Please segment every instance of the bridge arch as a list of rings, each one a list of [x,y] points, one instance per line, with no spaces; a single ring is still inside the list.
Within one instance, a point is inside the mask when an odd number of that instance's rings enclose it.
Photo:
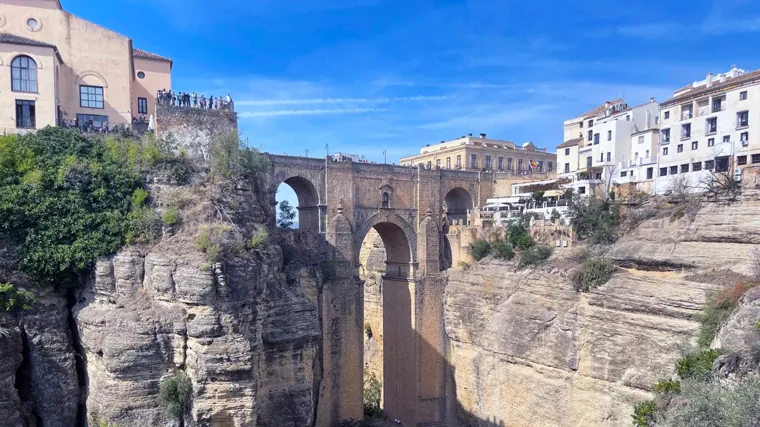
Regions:
[[[448,212],[448,217],[453,220],[459,220],[466,223],[467,217],[467,213],[473,209],[474,204],[472,195],[466,189],[459,187],[454,187],[446,193],[445,198],[444,198]]]
[[[298,200],[298,220],[299,228],[303,230],[320,231],[320,209],[321,201],[320,194],[316,185],[307,178],[300,176],[291,176],[280,180],[277,184],[277,188],[284,184],[289,186],[295,193]]]
[[[393,264],[404,263],[410,266],[417,262],[416,250],[417,238],[413,228],[408,222],[398,215],[390,211],[382,211],[373,215],[367,219],[361,224],[357,228],[355,235],[356,240],[355,265],[359,265],[359,254],[362,243],[369,232],[374,228],[380,235],[386,250],[387,258]],[[413,277],[413,271],[409,270],[408,275],[403,277]]]

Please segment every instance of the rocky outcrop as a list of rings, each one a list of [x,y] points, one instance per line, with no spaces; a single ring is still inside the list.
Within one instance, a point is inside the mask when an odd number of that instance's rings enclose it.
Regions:
[[[16,326],[14,319],[7,315],[5,316],[0,316],[0,420],[3,420],[3,425],[16,426],[21,426],[24,412],[17,388],[15,388],[17,371],[22,361],[22,353],[23,349],[21,332]]]
[[[471,425],[542,426],[628,426],[633,405],[651,397],[651,384],[673,375],[683,347],[694,343],[699,326],[694,318],[702,309],[707,296],[725,284],[716,269],[729,269],[747,275],[751,270],[751,250],[760,243],[757,212],[760,202],[752,192],[733,205],[704,203],[695,218],[656,217],[644,222],[612,247],[606,254],[622,266],[607,284],[588,293],[576,293],[566,274],[574,265],[560,253],[546,267],[520,271],[511,263],[483,261],[466,272],[450,271],[445,310],[447,332],[451,346],[450,360],[462,422]],[[746,348],[749,342],[758,339],[754,324],[760,316],[759,294],[752,289],[716,339],[716,346]],[[705,272],[717,279],[703,281],[695,272]]]

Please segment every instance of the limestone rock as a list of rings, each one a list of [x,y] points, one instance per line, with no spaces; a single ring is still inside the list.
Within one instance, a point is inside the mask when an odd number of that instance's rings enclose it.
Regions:
[[[22,361],[22,339],[20,330],[16,327],[14,319],[7,315],[0,316],[0,419],[4,425],[13,426],[23,426],[23,413],[22,404],[19,396],[18,391],[15,387],[17,371]]]

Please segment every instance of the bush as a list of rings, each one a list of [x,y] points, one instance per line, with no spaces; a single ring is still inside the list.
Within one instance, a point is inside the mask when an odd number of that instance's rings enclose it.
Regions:
[[[382,394],[382,385],[374,373],[371,373],[367,376],[365,376],[363,396],[364,416],[372,418],[376,418],[382,416],[382,408],[381,410],[380,405]]]
[[[709,298],[703,312],[699,317],[700,327],[698,342],[699,348],[709,348],[717,333],[722,324],[726,321],[737,305],[740,298],[750,289],[756,285],[753,284],[739,283],[731,287],[725,288]]]
[[[215,137],[212,141],[210,150],[211,170],[211,177],[217,180],[236,179],[249,179],[254,178],[258,175],[267,171],[270,166],[269,160],[255,149],[248,146],[246,142],[240,139],[237,132],[231,132],[229,133]]]
[[[0,312],[10,313],[22,310],[29,309],[31,305],[35,300],[35,296],[30,292],[24,290],[18,289],[13,285],[9,283],[0,283]]]
[[[727,384],[716,381],[685,381],[681,387],[680,402],[671,413],[666,414],[667,426],[674,427],[755,427],[760,426],[760,378],[752,377],[731,384]]]
[[[230,227],[222,224],[205,224],[200,226],[195,239],[195,244],[197,248],[206,254],[208,261],[213,262],[217,262],[220,258],[223,251],[223,246],[226,240],[224,235],[230,231]]]
[[[175,225],[179,223],[179,209],[176,207],[167,207],[162,214],[162,221],[165,226],[171,226]]]
[[[616,202],[601,200],[594,198],[575,198],[570,203],[568,209],[569,216],[572,218],[571,223],[580,239],[587,239],[594,244],[608,244],[614,242],[620,221],[620,205]]]
[[[552,253],[552,247],[545,245],[537,245],[526,250],[520,251],[520,258],[519,267],[521,268],[531,266],[539,265],[546,261],[550,257]]]
[[[665,379],[660,381],[654,385],[654,392],[660,395],[676,394],[680,393],[681,387],[680,381],[676,380],[669,379]]]
[[[573,279],[574,287],[576,291],[587,292],[592,289],[607,283],[617,268],[609,259],[597,259],[595,260],[588,260],[583,263],[579,273]]]
[[[479,261],[486,257],[490,254],[492,249],[490,243],[483,239],[476,239],[470,246],[470,251],[475,260]]]
[[[506,241],[499,239],[491,245],[492,253],[495,258],[508,261],[514,258],[515,253],[512,247]]]
[[[168,377],[161,382],[159,392],[159,400],[167,415],[173,419],[179,421],[183,420],[184,416],[188,409],[191,401],[193,388],[192,383],[184,372],[178,372]]]
[[[258,250],[265,241],[269,238],[269,234],[266,229],[262,228],[256,231],[248,242],[247,248],[253,250]]]
[[[523,250],[528,249],[534,246],[535,242],[531,236],[528,227],[529,221],[523,218],[517,222],[510,225],[508,229],[508,239],[509,243],[513,248],[517,248]]]
[[[161,237],[162,229],[162,222],[158,215],[152,208],[146,206],[133,209],[128,216],[128,227],[126,235],[126,242],[130,244],[139,243],[150,243],[156,241]]]
[[[655,420],[658,407],[654,401],[650,400],[635,405],[633,417],[633,425],[639,427],[655,427]]]
[[[695,353],[691,353],[686,355],[677,362],[677,374],[682,380],[693,379],[698,379],[703,380],[709,377],[711,373],[714,361],[721,355],[721,351],[718,349],[710,349]]]

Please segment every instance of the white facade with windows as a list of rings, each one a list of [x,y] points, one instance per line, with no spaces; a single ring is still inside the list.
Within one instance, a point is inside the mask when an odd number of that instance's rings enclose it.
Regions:
[[[697,186],[701,177],[710,171],[725,172],[736,166],[738,174],[743,166],[760,164],[760,98],[760,71],[748,73],[734,66],[730,71],[716,75],[708,74],[705,80],[695,82],[675,92],[674,97],[661,104],[661,119],[662,127],[659,145],[659,160],[656,185],[653,191],[660,193],[668,191],[674,176],[684,175],[692,185]]]

